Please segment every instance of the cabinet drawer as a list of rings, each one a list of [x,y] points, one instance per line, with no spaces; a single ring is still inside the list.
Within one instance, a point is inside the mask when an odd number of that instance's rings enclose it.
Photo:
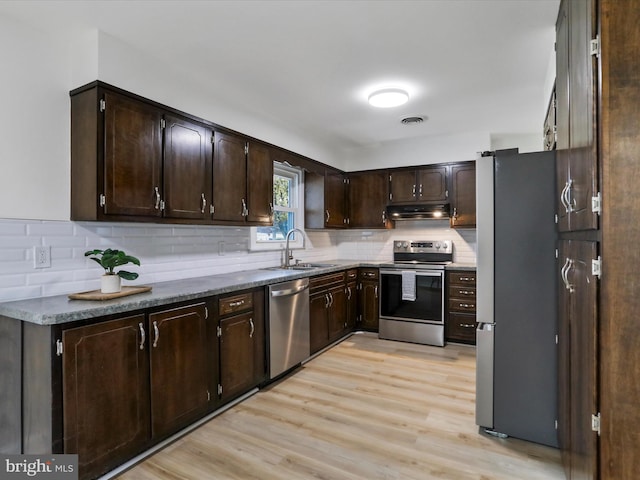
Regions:
[[[324,275],[310,278],[309,283],[310,293],[314,293],[316,291],[333,286],[336,284],[340,284],[344,283],[345,275],[345,271],[337,273]]]
[[[475,299],[470,299],[450,298],[448,303],[450,312],[457,312],[476,313],[476,304]]]
[[[459,271],[455,272],[448,272],[450,285],[469,285],[476,286],[476,272],[472,271]]]
[[[356,269],[351,269],[346,271],[346,280],[348,281],[352,281],[357,279],[358,274],[358,270]]]
[[[451,340],[456,340],[475,343],[476,329],[476,319],[475,315],[456,314],[452,312],[449,316],[447,324],[447,338]]]
[[[251,310],[253,307],[253,297],[252,293],[248,292],[219,299],[219,315],[224,316],[233,313]]]
[[[360,279],[363,280],[377,280],[379,277],[379,270],[375,268],[362,268],[364,269],[360,269]]]
[[[450,285],[448,290],[448,294],[449,298],[468,299],[476,299],[476,287],[459,286],[455,285]]]

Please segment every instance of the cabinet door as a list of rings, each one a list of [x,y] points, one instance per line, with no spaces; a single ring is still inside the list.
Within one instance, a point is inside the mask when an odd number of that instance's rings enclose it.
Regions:
[[[78,453],[80,474],[82,478],[92,478],[112,468],[141,451],[150,437],[149,386],[149,367],[146,348],[148,337],[145,315],[137,315],[63,331],[63,385],[64,453]]]
[[[571,479],[591,479],[597,477],[598,435],[591,429],[591,415],[598,410],[597,365],[597,311],[598,283],[591,270],[591,260],[597,258],[597,242],[571,240],[560,242],[559,259],[562,291],[559,296],[560,304],[559,349],[559,379],[560,385],[559,435],[560,447],[563,453],[563,461]]]
[[[446,328],[447,332],[447,341],[463,342],[470,344],[475,344],[476,340],[476,316],[462,313],[450,312],[447,318]]]
[[[387,226],[386,217],[386,206],[388,202],[388,175],[386,171],[370,172],[351,174],[349,178],[349,226],[353,228],[384,228]]]
[[[310,350],[312,354],[317,352],[329,344],[328,312],[329,302],[328,292],[325,290],[310,295]]]
[[[598,437],[591,427],[591,415],[598,411],[597,366],[597,346],[598,342],[597,329],[597,312],[598,282],[592,274],[591,262],[598,255],[596,242],[578,241],[571,240],[569,244],[569,252],[568,256],[571,260],[565,276],[569,285],[570,302],[569,306],[570,370],[570,423],[571,429],[570,442],[572,479],[591,479],[597,477],[597,455]]]
[[[152,423],[152,433],[154,437],[162,436],[175,432],[206,412],[211,397],[209,383],[207,327],[205,303],[149,314]]]
[[[251,143],[248,150],[247,163],[247,206],[248,210],[247,221],[253,224],[269,225],[273,225],[273,162],[270,155],[269,149],[263,145],[255,143]]]
[[[416,200],[420,202],[444,202],[448,199],[447,176],[447,166],[435,166],[421,169],[417,171]]]
[[[561,3],[556,30],[556,68],[557,72],[556,89],[557,150],[558,206],[558,223],[560,231],[578,231],[598,228],[598,215],[592,212],[592,198],[597,192],[597,133],[596,129],[597,93],[597,58],[590,54],[590,40],[596,37],[595,2],[589,1],[566,1]]]
[[[325,215],[325,227],[342,228],[346,227],[346,192],[345,177],[340,174],[327,174],[325,177],[325,191],[324,195]]]
[[[339,285],[331,288],[328,293],[330,301],[329,308],[328,324],[329,332],[329,342],[336,340],[344,335],[346,329],[347,301],[347,295],[345,285]]]
[[[345,327],[347,331],[353,331],[356,325],[358,313],[357,288],[357,283],[354,279],[354,281],[348,282],[346,287],[347,301],[347,311]]]
[[[210,218],[209,205],[211,198],[211,181],[212,155],[211,132],[199,124],[177,117],[165,114],[164,179],[164,193],[165,207],[164,216],[171,218],[206,219]]]
[[[220,382],[222,386],[222,399],[230,399],[255,387],[255,380],[260,374],[255,371],[256,359],[256,352],[254,335],[256,334],[256,328],[253,318],[253,311],[220,320],[221,333],[220,338]]]
[[[361,327],[367,330],[378,331],[379,319],[378,281],[366,280],[361,281],[360,298]]]
[[[401,203],[414,202],[416,198],[417,187],[416,182],[416,174],[415,170],[400,170],[391,172],[390,177],[390,199],[391,203]]]
[[[451,204],[452,208],[450,220],[451,227],[455,228],[460,227],[476,227],[476,187],[475,162],[462,163],[464,164],[453,165],[451,169],[451,185],[452,189]]]
[[[162,174],[162,112],[149,105],[112,92],[105,92],[104,131],[104,169],[103,176],[105,201],[104,210],[105,215],[161,216]]]
[[[231,222],[245,222],[246,202],[246,180],[247,176],[246,165],[245,140],[241,137],[215,132],[214,137],[213,184],[213,212],[212,217],[214,221]]]
[[[568,200],[571,205],[570,220],[570,229],[574,231],[598,228],[598,217],[592,210],[592,197],[597,193],[597,162],[596,99],[597,57],[590,54],[590,41],[596,37],[594,1],[569,1],[569,141],[570,155],[569,176],[571,183],[568,193]]]

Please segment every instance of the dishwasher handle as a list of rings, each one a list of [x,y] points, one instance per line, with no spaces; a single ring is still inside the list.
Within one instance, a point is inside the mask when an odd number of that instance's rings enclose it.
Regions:
[[[309,288],[309,284],[305,284],[294,288],[278,290],[274,290],[270,292],[271,296],[272,297],[276,297],[289,296],[294,295],[303,291]]]

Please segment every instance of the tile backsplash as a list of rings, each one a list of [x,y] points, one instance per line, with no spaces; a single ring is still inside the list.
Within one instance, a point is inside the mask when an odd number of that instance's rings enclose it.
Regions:
[[[4,220],[0,219],[0,302],[85,291],[99,288],[101,268],[83,255],[85,251],[96,248],[120,248],[142,260],[140,267],[130,265],[126,269],[140,273],[138,280],[124,284],[145,284],[275,266],[282,261],[282,251],[249,251],[250,228],[246,227],[224,227],[110,223]],[[452,239],[454,243],[454,258],[456,262],[475,263],[476,247],[476,230],[449,230],[448,221],[418,221],[401,223],[393,230],[307,231],[306,249],[295,251],[295,257],[305,261],[319,262],[337,259],[388,261],[392,258],[392,247],[394,239]],[[51,248],[51,268],[34,268],[34,249],[37,245]]]

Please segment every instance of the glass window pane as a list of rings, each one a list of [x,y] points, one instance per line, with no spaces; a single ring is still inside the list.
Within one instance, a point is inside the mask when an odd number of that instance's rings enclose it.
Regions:
[[[287,233],[290,229],[294,227],[294,223],[295,217],[294,213],[275,210],[274,213],[274,226],[257,227],[257,241],[261,242],[276,241],[284,241]],[[294,241],[296,237],[292,236],[291,240]]]
[[[291,207],[291,179],[277,175],[274,175],[274,205],[276,206]]]

